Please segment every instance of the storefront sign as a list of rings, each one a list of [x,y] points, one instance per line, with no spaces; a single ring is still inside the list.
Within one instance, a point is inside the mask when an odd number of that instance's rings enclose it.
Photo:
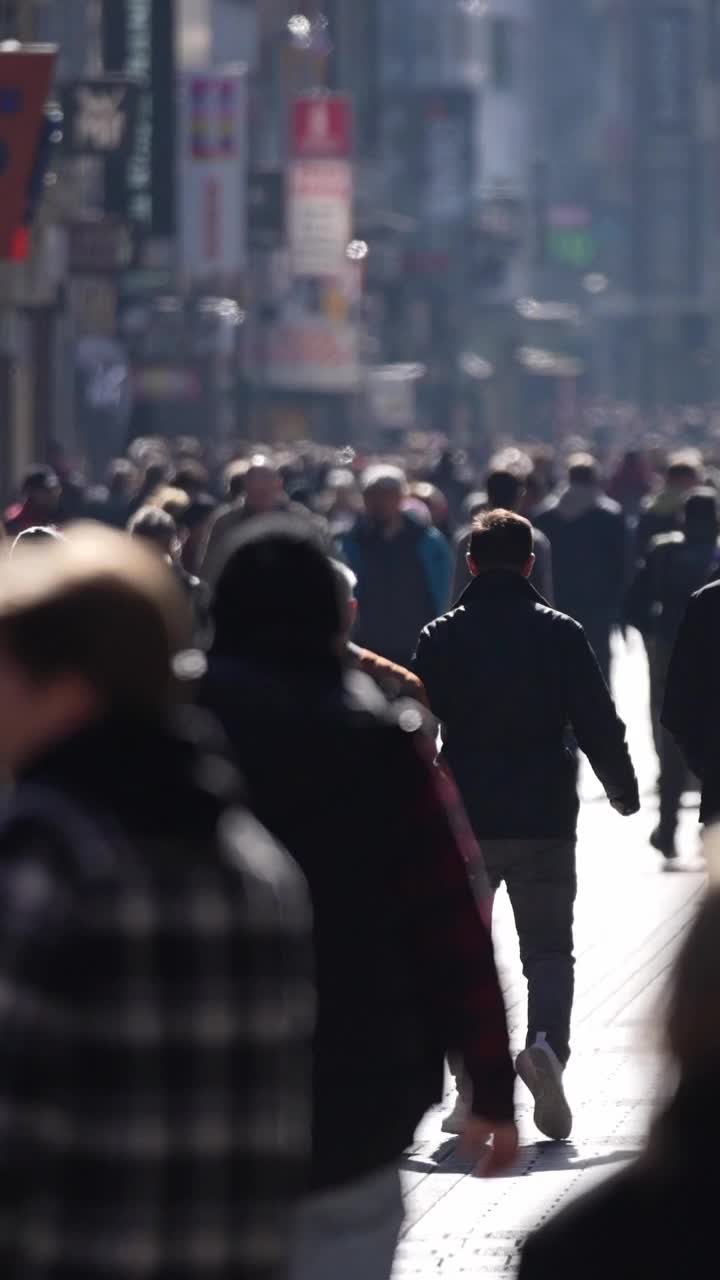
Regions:
[[[346,264],[346,250],[352,235],[353,172],[350,164],[344,161],[323,161],[303,160],[294,162],[290,167],[288,201],[288,234],[293,272],[296,277],[332,277],[342,273]]]

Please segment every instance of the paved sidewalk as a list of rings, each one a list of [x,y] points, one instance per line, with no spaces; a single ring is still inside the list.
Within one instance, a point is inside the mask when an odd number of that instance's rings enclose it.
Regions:
[[[632,725],[631,742],[645,793],[643,814],[624,822],[608,808],[594,779],[585,778],[579,849],[579,891],[576,935],[577,977],[572,1060],[567,1073],[567,1090],[576,1117],[572,1140],[565,1145],[541,1141],[533,1126],[530,1094],[517,1084],[522,1147],[516,1171],[491,1183],[472,1178],[472,1168],[457,1155],[457,1143],[441,1134],[442,1108],[427,1118],[403,1164],[409,1214],[394,1273],[397,1280],[514,1275],[518,1246],[526,1233],[571,1197],[619,1167],[637,1151],[648,1128],[659,1083],[660,1008],[665,980],[679,941],[703,891],[706,876],[698,854],[697,815],[689,809],[683,816],[680,842],[683,855],[678,872],[665,874],[646,842],[657,812],[652,787],[656,768],[649,744],[642,694],[645,675],[639,652],[622,658],[618,675],[618,695],[622,711]],[[496,903],[496,938],[514,1046],[520,1049],[525,1027],[525,993],[507,899],[503,892]]]

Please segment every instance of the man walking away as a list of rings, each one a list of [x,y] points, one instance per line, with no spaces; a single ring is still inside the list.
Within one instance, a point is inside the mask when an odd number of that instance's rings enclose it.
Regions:
[[[570,1054],[570,1026],[574,986],[573,915],[576,886],[575,850],[578,809],[575,760],[567,745],[567,729],[571,729],[619,814],[630,815],[639,809],[637,782],[626,744],[624,729],[581,626],[549,608],[528,581],[533,566],[532,529],[527,519],[499,509],[478,517],[471,537],[469,559],[473,581],[454,610],[427,626],[421,636],[414,667],[425,686],[432,710],[443,726],[442,758],[454,775],[484,856],[494,890],[504,881],[513,907],[528,990],[528,1045],[517,1061],[517,1071],[535,1096],[535,1123],[548,1138],[567,1138],[573,1120],[563,1089],[563,1071]]]
[[[280,1280],[285,1273],[291,1213],[305,1174],[312,1000],[309,994],[309,918],[301,876],[273,840],[235,801],[234,773],[191,716],[175,724],[171,711],[170,654],[185,643],[183,599],[168,570],[138,543],[95,526],[17,553],[0,571],[0,764],[16,781],[0,816],[0,1170],[2,1185],[1,1274],[40,1280]]]
[[[668,861],[677,858],[675,840],[680,803],[688,780],[688,771],[682,754],[671,734],[661,726],[660,721],[668,671],[675,642],[691,595],[720,575],[720,553],[717,496],[714,490],[704,489],[691,494],[686,501],[683,516],[683,531],[660,535],[651,542],[646,558],[639,568],[629,590],[625,606],[626,621],[641,632],[647,649],[650,677],[651,715],[660,757],[660,818],[650,842]]]
[[[560,496],[548,500],[536,515],[535,524],[549,539],[552,550],[555,599],[558,608],[580,623],[596,656],[605,680],[609,683],[611,658],[610,643],[612,631],[619,621],[623,594],[627,578],[627,535],[621,508],[601,492],[596,462],[589,455],[576,455],[569,462],[568,487]]]
[[[217,582],[214,606],[215,638],[202,697],[221,720],[244,772],[253,809],[292,853],[307,876],[314,910],[318,1007],[314,1060],[314,1118],[311,1193],[300,1215],[291,1280],[388,1280],[403,1216],[398,1163],[425,1111],[442,1097],[444,1054],[453,1049],[463,1058],[475,1092],[464,1132],[468,1148],[484,1155],[487,1135],[495,1135],[489,1170],[504,1169],[514,1157],[513,1082],[503,1007],[489,934],[473,901],[459,829],[446,805],[422,729],[422,713],[406,704],[394,710],[360,672],[343,673],[346,620],[335,571],[304,523],[277,517],[248,528],[229,552]]]
[[[404,472],[392,467],[373,467],[363,477],[363,489],[366,512],[341,540],[342,553],[358,579],[359,622],[355,638],[358,645],[402,666],[407,666],[412,658],[419,630],[449,604],[452,569],[451,553],[445,538],[437,529],[425,526],[401,508],[408,492]]]

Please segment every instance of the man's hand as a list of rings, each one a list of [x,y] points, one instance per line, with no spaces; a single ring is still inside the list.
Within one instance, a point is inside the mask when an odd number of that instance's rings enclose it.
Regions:
[[[461,1141],[461,1150],[480,1161],[475,1176],[484,1177],[497,1176],[512,1167],[517,1154],[519,1142],[517,1127],[513,1122],[500,1124],[471,1115],[466,1122]],[[488,1147],[488,1141],[492,1137],[492,1146]]]
[[[640,811],[640,804],[639,799],[635,798],[629,801],[622,798],[611,800],[611,806],[620,816],[625,817],[633,816]]]

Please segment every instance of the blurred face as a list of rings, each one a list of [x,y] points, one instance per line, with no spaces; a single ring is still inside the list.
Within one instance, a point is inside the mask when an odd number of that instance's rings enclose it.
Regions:
[[[255,513],[261,514],[273,511],[279,503],[283,492],[282,477],[276,472],[264,469],[251,470],[246,474],[245,483],[246,507]]]
[[[92,719],[99,709],[97,697],[80,678],[70,675],[44,680],[33,679],[15,659],[0,647],[0,697],[4,712],[0,720],[0,772],[10,774],[47,748]]]
[[[366,490],[364,497],[365,505],[368,516],[373,520],[382,525],[390,525],[396,522],[401,512],[403,497],[401,490],[395,485],[378,484]]]

